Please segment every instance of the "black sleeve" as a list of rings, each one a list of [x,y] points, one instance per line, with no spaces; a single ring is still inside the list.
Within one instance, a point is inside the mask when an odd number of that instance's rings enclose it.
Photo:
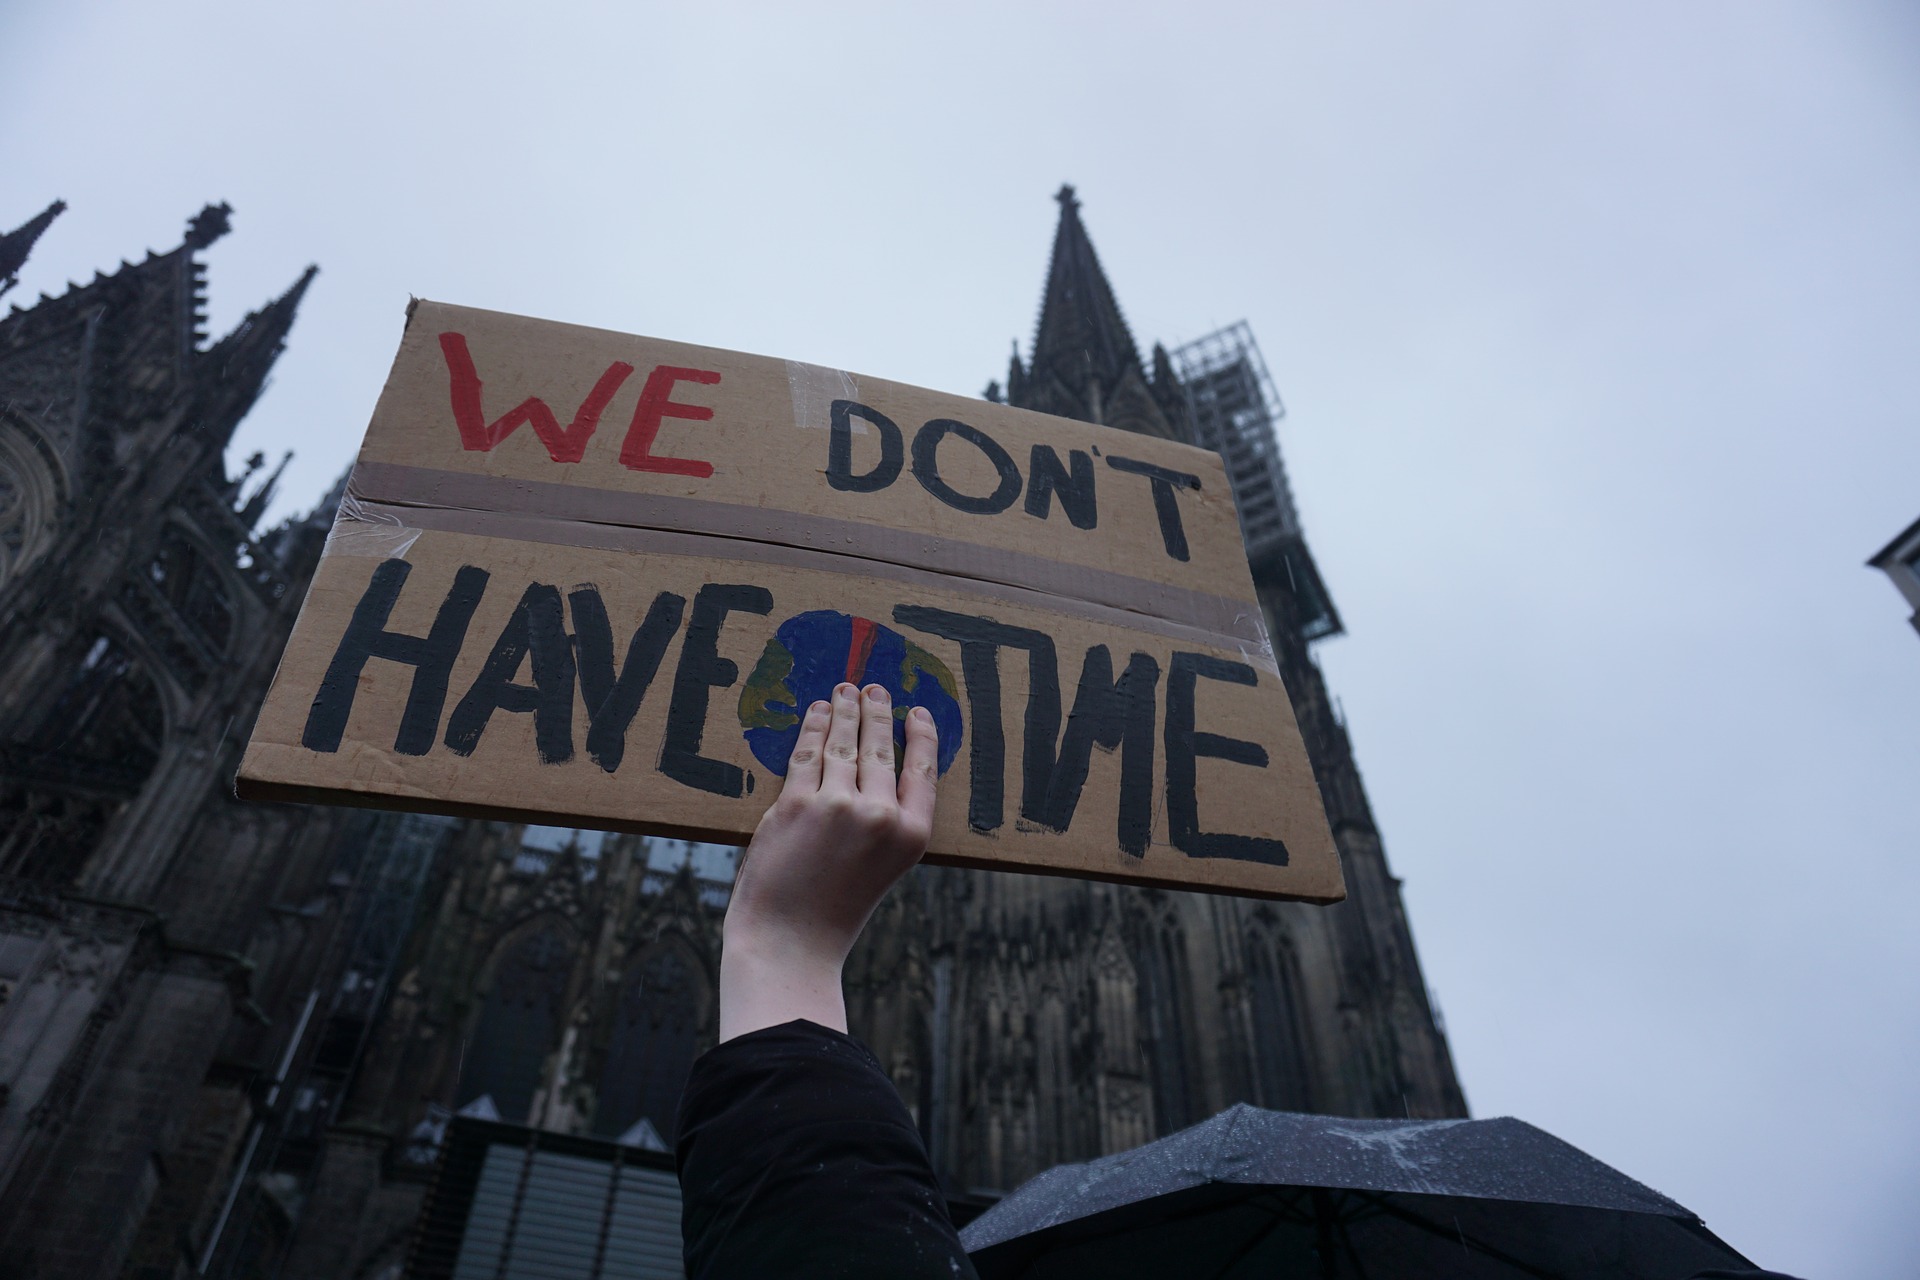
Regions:
[[[695,1062],[680,1108],[677,1149],[686,1269],[689,1280],[853,1280],[859,1278],[974,1280],[976,1273],[958,1240],[920,1136],[895,1089],[873,1054],[853,1038],[805,1020],[742,1035],[717,1047]]]

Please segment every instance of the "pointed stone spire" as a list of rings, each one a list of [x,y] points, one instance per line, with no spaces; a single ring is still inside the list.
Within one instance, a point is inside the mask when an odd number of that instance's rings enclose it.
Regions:
[[[222,446],[260,393],[270,370],[283,349],[300,303],[319,268],[310,265],[287,292],[252,314],[200,356],[200,379],[204,405],[201,416],[204,428],[214,434]]]
[[[1007,403],[1020,404],[1024,402],[1026,394],[1027,372],[1019,354],[1016,340],[1010,356],[1006,392]]]
[[[67,209],[65,201],[56,199],[46,209],[15,230],[0,235],[0,295],[4,295],[17,283],[18,275],[38,239],[56,217]]]
[[[293,456],[293,451],[287,450],[274,470],[242,507],[237,514],[245,529],[251,530],[256,526],[275,496],[282,477]]]
[[[1184,406],[1185,393],[1173,368],[1170,355],[1162,343],[1155,342],[1151,359],[1151,389],[1155,400],[1168,413],[1178,413]]]
[[[1071,185],[1063,185],[1055,197],[1061,207],[1043,304],[1026,373],[1036,381],[1050,376],[1083,398],[1090,387],[1110,388],[1129,366],[1139,365],[1138,351],[1080,217],[1080,203]]]
[[[191,250],[205,249],[230,231],[232,208],[227,202],[206,205],[201,212],[189,220],[185,243]]]

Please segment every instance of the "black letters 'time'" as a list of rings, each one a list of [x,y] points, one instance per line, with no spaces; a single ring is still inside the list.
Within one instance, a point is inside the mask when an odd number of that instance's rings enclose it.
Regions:
[[[711,689],[731,687],[739,676],[737,664],[718,655],[718,635],[728,613],[736,611],[762,615],[770,614],[773,604],[772,593],[763,587],[735,584],[707,584],[695,597],[672,688],[659,767],[663,774],[686,785],[718,795],[737,798],[744,793],[744,772],[739,766],[700,756]]]
[[[1170,658],[1165,729],[1167,805],[1171,842],[1191,857],[1231,859],[1284,867],[1288,861],[1287,849],[1279,839],[1200,831],[1197,798],[1197,757],[1215,758],[1265,769],[1269,762],[1268,752],[1258,744],[1195,730],[1195,693],[1197,677],[1246,686],[1258,684],[1255,671],[1246,664],[1190,652],[1175,652]]]
[[[1044,520],[1050,515],[1052,495],[1057,492],[1062,510],[1075,529],[1090,530],[1097,526],[1097,508],[1092,455],[1082,450],[1069,450],[1070,469],[1062,464],[1056,451],[1046,444],[1034,444],[1031,450],[1025,512]]]
[[[365,664],[374,657],[415,667],[410,693],[396,733],[394,750],[403,755],[425,756],[435,741],[452,671],[467,630],[489,580],[488,573],[474,566],[460,567],[426,637],[391,632],[384,629],[412,567],[407,561],[395,558],[381,562],[358,603],[312,703],[301,741],[311,751],[332,753],[339,749]]]
[[[1166,553],[1176,561],[1187,562],[1190,558],[1190,553],[1176,498],[1176,489],[1199,490],[1202,484],[1197,476],[1129,458],[1110,455],[1106,459],[1109,466],[1120,471],[1147,477],[1151,483],[1152,495]]]
[[[1157,681],[1160,673],[1158,664],[1149,654],[1134,652],[1119,679],[1114,680],[1112,658],[1106,645],[1094,645],[1087,650],[1075,700],[1041,807],[1023,815],[1056,831],[1068,830],[1089,771],[1092,746],[1121,751],[1117,840],[1123,851],[1136,857],[1144,857],[1151,839]]]
[[[897,623],[959,642],[969,704],[970,766],[969,827],[981,833],[998,829],[1004,820],[1005,745],[1001,717],[999,649],[1003,646],[1025,649],[1029,656],[1029,692],[1024,720],[1022,816],[1040,811],[1049,786],[1054,742],[1059,730],[1061,712],[1055,648],[1051,638],[1037,631],[999,623],[991,619],[922,606],[900,605],[892,613]]]
[[[954,509],[973,514],[994,514],[1008,509],[1020,496],[1022,483],[1016,464],[1003,447],[979,429],[958,420],[934,419],[924,424],[917,434],[912,447],[912,473],[927,492]],[[975,446],[996,470],[999,484],[991,494],[981,497],[959,493],[941,477],[937,457],[940,444],[950,434]]]
[[[486,659],[472,686],[449,717],[444,742],[459,756],[472,756],[495,710],[533,715],[536,745],[540,760],[547,764],[565,763],[573,757],[572,720],[576,670],[572,646],[565,630],[560,593],[555,586],[537,583],[529,585]],[[532,685],[517,684],[514,678],[530,656]]]
[[[615,772],[623,759],[627,732],[656,674],[665,650],[682,622],[686,598],[670,592],[658,592],[630,641],[616,678],[613,655],[611,627],[602,597],[594,586],[582,585],[568,593],[576,632],[575,643],[580,683],[588,716],[587,750],[592,759],[607,773]]]
[[[903,466],[903,440],[900,428],[885,415],[860,403],[838,398],[831,404],[828,481],[832,489],[856,492],[871,492],[886,488],[898,478]],[[871,470],[861,476],[852,472],[852,439],[851,416],[858,416],[872,425],[878,434],[881,451],[880,459]]]

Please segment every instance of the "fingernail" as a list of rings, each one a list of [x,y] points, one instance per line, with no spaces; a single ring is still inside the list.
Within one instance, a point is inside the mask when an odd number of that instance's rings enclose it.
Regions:
[[[890,694],[885,688],[876,684],[867,687],[866,694],[876,702],[883,704],[890,703]]]
[[[809,709],[810,713],[818,713],[825,714],[830,713],[831,709],[830,703],[824,700],[820,700],[812,703]]]
[[[858,692],[857,688],[849,683],[843,683],[835,687],[835,692],[836,696],[847,698],[856,696]]]
[[[930,714],[925,707],[914,707],[911,713],[914,718],[923,723],[930,722],[931,718]]]

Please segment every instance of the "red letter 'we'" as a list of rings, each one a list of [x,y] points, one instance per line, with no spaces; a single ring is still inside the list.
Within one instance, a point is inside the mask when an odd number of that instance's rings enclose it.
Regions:
[[[452,409],[464,450],[489,452],[523,423],[529,423],[555,462],[579,462],[604,410],[635,367],[623,362],[613,362],[599,378],[580,405],[569,426],[563,429],[546,403],[537,397],[530,397],[489,425],[482,407],[482,386],[463,334],[446,331],[439,339],[449,372]]]

